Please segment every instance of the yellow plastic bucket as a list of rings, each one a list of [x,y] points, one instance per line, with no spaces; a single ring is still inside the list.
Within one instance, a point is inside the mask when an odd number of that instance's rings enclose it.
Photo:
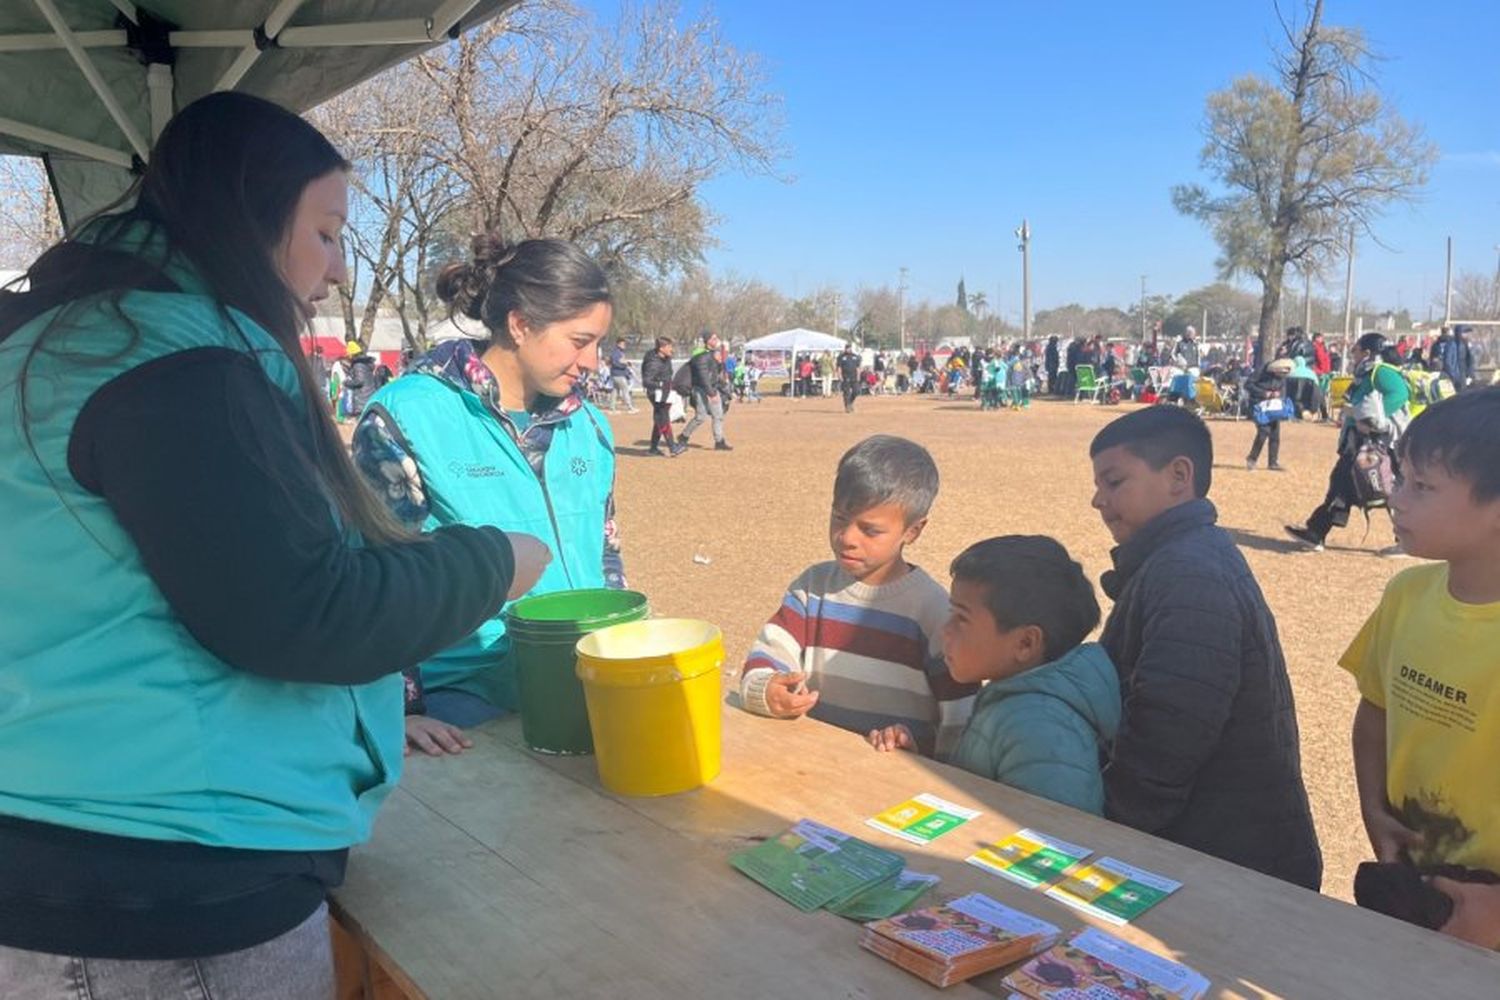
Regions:
[[[654,619],[611,626],[585,636],[577,644],[577,674],[583,684],[600,779],[607,789],[622,795],[653,796],[673,794],[701,786],[719,774],[721,763],[721,666],[724,656],[721,631],[710,623],[688,619]]]

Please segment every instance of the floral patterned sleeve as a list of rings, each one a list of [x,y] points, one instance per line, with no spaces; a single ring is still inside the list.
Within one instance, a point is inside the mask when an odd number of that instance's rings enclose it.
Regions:
[[[418,467],[392,417],[382,406],[371,405],[355,428],[353,439],[353,458],[358,469],[397,519],[412,528],[421,529],[429,515],[429,507]]]
[[[354,430],[352,450],[355,465],[397,519],[411,528],[420,530],[429,517],[429,508],[419,470],[391,416],[379,405],[371,405]],[[403,670],[406,715],[421,715],[425,713],[424,693],[419,665]]]

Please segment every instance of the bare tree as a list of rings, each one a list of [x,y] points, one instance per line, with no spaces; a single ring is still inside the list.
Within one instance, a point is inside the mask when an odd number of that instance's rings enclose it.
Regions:
[[[433,154],[444,106],[427,76],[410,64],[402,64],[317,108],[310,117],[355,165],[350,177],[354,195],[346,238],[354,265],[350,286],[341,290],[349,337],[368,345],[379,310],[388,305],[402,321],[406,341],[415,349],[425,341],[429,313],[428,280],[435,244],[444,243],[443,228],[461,204],[465,190],[455,173]],[[366,293],[359,318],[354,316],[355,290]]]
[[[19,156],[0,156],[0,269],[22,269],[62,237],[61,219],[45,172],[39,159]]]
[[[1222,249],[1218,265],[1224,279],[1244,272],[1255,276],[1263,285],[1258,330],[1263,352],[1269,357],[1279,334],[1275,322],[1287,265],[1317,271],[1339,253],[1351,229],[1371,235],[1372,224],[1385,204],[1414,198],[1437,154],[1416,126],[1403,120],[1373,87],[1371,51],[1359,30],[1322,24],[1323,0],[1313,0],[1301,26],[1278,12],[1286,46],[1275,58],[1276,80],[1249,75],[1208,97],[1201,164],[1229,190],[1216,196],[1198,184],[1174,187],[1173,200],[1179,211],[1203,220]]]
[[[590,17],[559,0],[529,3],[417,64],[446,99],[446,122],[435,152],[461,179],[467,191],[471,227],[498,230],[513,239],[550,235],[581,242],[610,266],[669,272],[695,263],[710,239],[711,216],[695,195],[704,182],[728,170],[770,172],[779,157],[779,100],[766,90],[757,62],[724,42],[716,22],[705,16],[683,23],[677,4],[664,1],[624,9],[615,28],[605,33]]]

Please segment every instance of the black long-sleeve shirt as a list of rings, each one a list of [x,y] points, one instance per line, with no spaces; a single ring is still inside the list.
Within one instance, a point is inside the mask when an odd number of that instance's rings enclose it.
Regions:
[[[504,533],[492,528],[446,527],[405,544],[352,547],[331,514],[330,501],[303,447],[307,432],[292,403],[248,354],[202,347],[148,363],[117,377],[94,394],[75,422],[68,449],[69,471],[80,486],[106,499],[169,605],[196,640],[231,668],[285,681],[327,684],[363,684],[415,664],[466,636],[500,609],[513,576],[513,554]],[[0,944],[60,954],[143,959],[194,957],[251,947],[298,925],[341,880],[347,851],[261,851],[119,837],[0,817]]]

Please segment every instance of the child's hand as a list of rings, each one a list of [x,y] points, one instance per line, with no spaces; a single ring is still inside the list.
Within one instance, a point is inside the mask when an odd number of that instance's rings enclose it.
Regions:
[[[816,703],[819,697],[818,692],[809,692],[805,686],[806,675],[802,673],[794,673],[784,674],[778,673],[768,681],[765,691],[766,706],[774,716],[784,718],[800,717],[810,710]]]
[[[1365,810],[1364,821],[1368,836],[1377,859],[1382,862],[1399,862],[1402,854],[1410,848],[1420,846],[1423,841],[1421,834],[1406,827],[1383,806],[1376,809]]]
[[[1454,910],[1448,922],[1440,929],[1442,933],[1491,950],[1500,949],[1500,885],[1491,885],[1458,882],[1442,877],[1434,877],[1431,884],[1454,900]]]
[[[899,750],[916,750],[915,739],[909,729],[903,724],[893,724],[882,729],[872,730],[867,737],[869,743],[878,751],[885,752]]]
[[[406,746],[404,754],[409,755],[414,748],[434,757],[460,753],[474,745],[457,726],[421,715],[407,715],[405,719]]]

